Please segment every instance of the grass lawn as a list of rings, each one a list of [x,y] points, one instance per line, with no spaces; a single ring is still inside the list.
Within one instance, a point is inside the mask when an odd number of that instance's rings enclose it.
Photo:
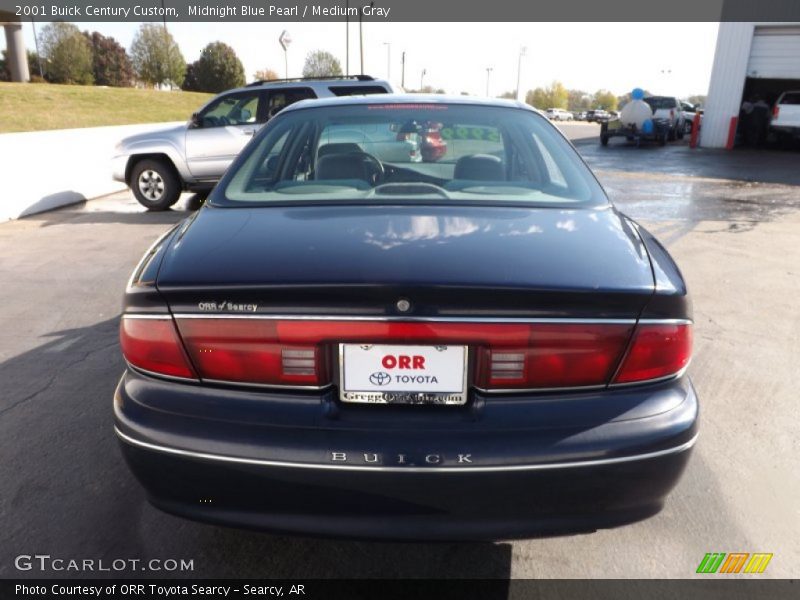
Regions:
[[[0,82],[0,133],[143,123],[178,121],[185,120],[213,95],[208,94],[179,91],[170,92],[129,88],[109,88],[86,86]]]

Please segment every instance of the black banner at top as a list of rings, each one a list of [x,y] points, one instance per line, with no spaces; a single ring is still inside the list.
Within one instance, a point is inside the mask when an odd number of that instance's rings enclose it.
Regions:
[[[311,2],[294,0],[0,0],[0,21],[18,20],[92,22],[126,21],[131,22],[157,21],[178,22],[311,22],[342,21],[346,19],[379,22],[579,22],[721,21],[800,22],[800,0],[480,0],[316,0]]]

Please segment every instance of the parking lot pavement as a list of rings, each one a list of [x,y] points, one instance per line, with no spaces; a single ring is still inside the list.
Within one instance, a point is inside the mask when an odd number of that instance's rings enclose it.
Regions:
[[[575,121],[559,122],[553,122],[564,134],[564,135],[574,142],[582,140],[599,140],[600,127],[599,124],[579,121]]]
[[[691,577],[706,552],[774,552],[766,577],[796,577],[800,557],[798,499],[800,492],[797,433],[800,423],[793,383],[800,351],[800,321],[796,300],[800,295],[800,187],[779,183],[747,183],[745,172],[735,181],[700,173],[687,175],[684,154],[676,147],[651,158],[612,147],[588,157],[617,205],[657,234],[680,264],[695,298],[696,354],[690,370],[702,403],[701,436],[684,478],[660,514],[639,524],[591,534],[494,544],[395,544],[295,538],[196,524],[165,515],[150,507],[122,461],[112,429],[111,397],[123,365],[116,339],[121,293],[133,265],[159,232],[189,214],[185,208],[164,213],[146,214],[126,193],[0,225],[0,406],[0,481],[4,482],[0,503],[0,577],[38,576],[36,572],[16,572],[12,559],[19,554],[44,553],[63,558],[181,558],[193,560],[195,577]],[[705,159],[712,168],[723,172],[727,154]],[[113,572],[113,576],[162,576],[166,573]],[[626,170],[618,169],[613,156],[623,157]],[[750,165],[754,177],[765,169]],[[652,161],[648,170],[637,161]]]

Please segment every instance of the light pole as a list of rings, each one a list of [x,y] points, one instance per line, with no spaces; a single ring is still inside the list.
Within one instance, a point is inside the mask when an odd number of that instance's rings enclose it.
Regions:
[[[487,74],[486,87],[486,95],[488,98],[489,94],[489,90],[490,76],[493,69],[492,67],[487,67],[486,70]]]
[[[389,42],[385,42],[383,43],[387,48],[387,80],[391,80],[391,43]]]
[[[33,30],[33,34],[35,45],[38,67],[40,76],[44,81],[44,73],[42,65],[42,61],[39,49],[38,38],[36,30],[35,22],[32,16],[31,18],[31,22]]]
[[[401,87],[405,88],[405,58],[406,52],[404,51],[402,52],[401,67]]]
[[[423,68],[421,72],[420,81],[420,92],[421,92],[424,86],[423,87],[424,78],[426,74],[427,70]]]
[[[526,56],[527,48],[521,45],[518,60],[518,68],[516,89],[515,96],[518,101],[521,101],[520,94],[520,89],[521,67],[521,62],[523,57]]]
[[[345,75],[349,78],[349,0],[347,0],[346,3],[345,21],[346,25],[346,64]]]

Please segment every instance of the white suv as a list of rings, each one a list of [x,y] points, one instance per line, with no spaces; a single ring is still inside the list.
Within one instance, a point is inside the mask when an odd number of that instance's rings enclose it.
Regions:
[[[334,77],[260,81],[219,94],[191,116],[189,122],[180,126],[136,135],[123,139],[116,147],[113,162],[113,178],[128,185],[139,203],[151,210],[164,210],[175,204],[183,190],[202,192],[210,190],[238,154],[259,129],[280,110],[298,101],[326,97],[393,93],[393,87],[387,82],[363,75],[349,77]]]
[[[656,96],[644,97],[644,101],[650,106],[654,113],[653,121],[664,121],[668,129],[668,140],[672,141],[683,138],[686,129],[685,118],[682,105],[679,99],[674,97]]]
[[[572,113],[568,111],[558,108],[550,108],[545,111],[547,118],[551,120],[566,121],[572,121],[574,118]]]
[[[800,91],[786,91],[779,96],[773,108],[770,124],[770,130],[777,134],[780,139],[788,142],[795,138],[800,138]]]

